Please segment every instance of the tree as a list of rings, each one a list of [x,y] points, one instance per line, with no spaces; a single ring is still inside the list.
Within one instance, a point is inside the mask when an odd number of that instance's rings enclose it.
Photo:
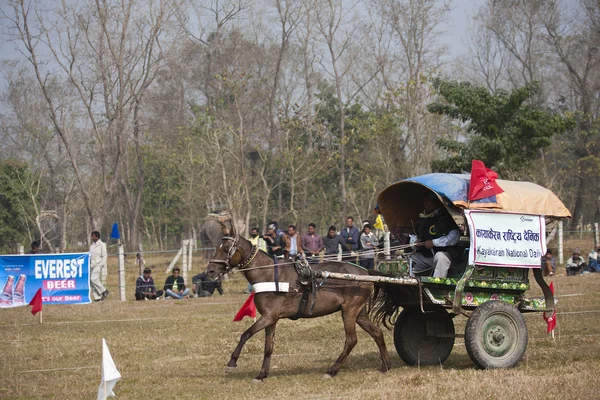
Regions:
[[[0,250],[6,251],[16,243],[21,243],[27,238],[32,238],[31,229],[35,230],[35,226],[32,227],[30,217],[35,215],[34,205],[31,203],[27,188],[26,182],[36,186],[38,182],[35,177],[28,173],[26,164],[8,160],[4,162],[0,163]]]
[[[539,149],[549,146],[553,135],[560,134],[573,127],[573,121],[556,113],[525,103],[539,91],[539,84],[535,82],[509,92],[504,90],[490,92],[486,87],[472,85],[468,82],[446,81],[436,78],[434,86],[445,101],[428,104],[428,110],[433,113],[447,116],[465,125],[466,140],[441,139],[437,141],[438,146],[450,153],[449,157],[432,162],[433,171],[461,173],[469,170],[472,159],[480,159],[489,167],[494,169],[505,176],[522,176],[525,168],[539,158]]]

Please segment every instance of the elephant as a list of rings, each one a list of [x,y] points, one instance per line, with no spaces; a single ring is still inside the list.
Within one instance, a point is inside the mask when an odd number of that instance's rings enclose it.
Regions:
[[[222,226],[225,225],[231,232],[231,226],[232,216],[227,212],[223,212],[219,214],[214,214],[212,213],[207,216],[200,230],[200,238],[204,252],[205,259],[209,259],[217,246],[219,245],[222,237],[223,237]],[[235,230],[238,232],[244,232],[245,228],[243,220],[237,219],[235,223]]]

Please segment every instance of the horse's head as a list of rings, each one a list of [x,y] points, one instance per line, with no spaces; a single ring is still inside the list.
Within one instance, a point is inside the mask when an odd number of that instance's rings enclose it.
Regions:
[[[207,278],[214,280],[218,279],[220,276],[241,265],[243,261],[244,256],[240,247],[240,236],[235,232],[235,228],[232,227],[231,232],[226,225],[222,224],[223,237],[213,256],[209,261],[206,271]]]

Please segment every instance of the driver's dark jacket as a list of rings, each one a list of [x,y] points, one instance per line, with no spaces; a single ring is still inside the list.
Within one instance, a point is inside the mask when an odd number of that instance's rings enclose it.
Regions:
[[[455,222],[445,209],[441,208],[426,216],[421,214],[418,222],[417,231],[418,240],[425,242],[424,241],[436,239],[449,234],[453,230],[458,229]],[[460,253],[456,246],[450,246],[448,247],[433,247],[434,253],[441,251],[448,252],[452,259],[460,258]],[[427,257],[433,257],[431,250],[421,246],[417,251]]]

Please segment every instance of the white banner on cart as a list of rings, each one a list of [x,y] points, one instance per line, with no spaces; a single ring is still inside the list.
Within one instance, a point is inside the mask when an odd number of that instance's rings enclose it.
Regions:
[[[518,214],[469,210],[465,210],[465,215],[469,226],[470,240],[469,263],[485,266],[520,267],[525,268],[540,267],[542,257],[546,251],[545,218],[539,215]]]

